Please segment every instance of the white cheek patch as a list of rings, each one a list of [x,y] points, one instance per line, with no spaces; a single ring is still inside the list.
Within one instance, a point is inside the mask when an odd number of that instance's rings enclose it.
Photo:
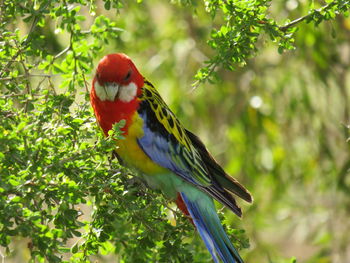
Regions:
[[[114,101],[119,89],[119,86],[115,83],[106,83],[105,86],[101,86],[97,80],[94,85],[96,94],[101,101],[109,100],[110,101]]]
[[[130,82],[129,84],[125,86],[121,86],[120,89],[119,95],[119,99],[124,102],[129,102],[134,99],[137,93],[137,87],[135,83],[134,82]]]

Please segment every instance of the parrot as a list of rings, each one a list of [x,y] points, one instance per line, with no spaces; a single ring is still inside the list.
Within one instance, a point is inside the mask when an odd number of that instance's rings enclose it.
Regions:
[[[210,253],[214,262],[235,263],[243,263],[243,260],[231,242],[222,225],[215,209],[214,198],[234,212],[238,217],[242,216],[241,208],[237,205],[235,197],[239,197],[247,202],[251,203],[253,199],[249,191],[235,179],[227,174],[209,152],[201,140],[194,134],[185,128],[167,105],[153,85],[145,78],[141,74],[131,59],[123,53],[115,53],[104,56],[99,62],[93,79],[90,94],[90,101],[98,124],[106,137],[114,124],[124,120],[125,124],[121,129],[123,138],[116,140],[116,152],[124,166],[134,169],[143,179],[149,187],[159,189],[166,197],[175,202],[180,210],[191,220]]]

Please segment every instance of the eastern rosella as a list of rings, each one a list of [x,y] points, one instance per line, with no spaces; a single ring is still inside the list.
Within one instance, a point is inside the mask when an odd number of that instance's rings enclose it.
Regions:
[[[233,196],[237,196],[248,202],[253,202],[250,194],[238,181],[226,174],[222,167],[215,161],[199,138],[181,125],[179,121],[163,100],[153,85],[142,76],[129,57],[123,54],[108,54],[99,63],[93,81],[90,96],[91,102],[98,122],[106,136],[114,123],[125,120],[127,124],[122,128],[124,139],[117,141],[116,152],[127,166],[135,168],[151,187],[160,188],[166,196],[176,201],[179,208],[186,214],[190,216],[199,233],[215,262],[219,262],[218,255],[224,263],[244,262],[230,241],[221,224],[214,205],[213,198],[217,200],[232,210],[238,216],[243,215]]]

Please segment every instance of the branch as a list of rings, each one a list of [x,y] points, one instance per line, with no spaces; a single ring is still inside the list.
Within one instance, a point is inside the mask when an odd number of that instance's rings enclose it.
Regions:
[[[280,26],[279,29],[280,30],[284,32],[288,30],[290,28],[311,17],[316,13],[319,13],[334,6],[335,6],[337,1],[334,1],[318,9],[313,10],[312,12],[307,15],[301,17],[296,19],[289,23],[283,26]]]

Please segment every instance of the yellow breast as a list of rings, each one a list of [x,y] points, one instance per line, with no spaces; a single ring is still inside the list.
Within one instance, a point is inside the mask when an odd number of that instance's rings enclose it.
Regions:
[[[154,162],[144,153],[137,142],[137,139],[142,137],[144,134],[142,127],[143,127],[143,121],[136,111],[132,119],[132,123],[128,129],[128,133],[125,137],[125,139],[118,140],[117,143],[118,148],[116,150],[119,156],[125,161],[127,165],[132,167],[148,175],[165,173],[167,170]]]

